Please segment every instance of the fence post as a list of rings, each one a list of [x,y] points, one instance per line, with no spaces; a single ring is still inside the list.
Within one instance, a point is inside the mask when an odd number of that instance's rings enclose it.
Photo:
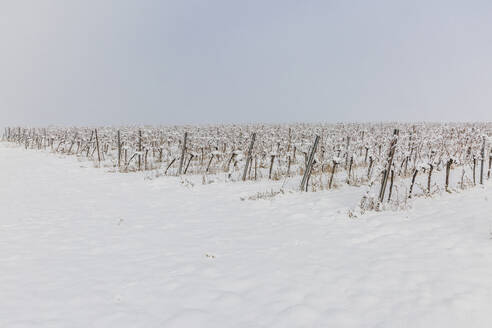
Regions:
[[[120,130],[118,130],[117,133],[117,138],[118,154],[118,167],[122,166],[121,165],[121,143],[120,134]]]
[[[314,159],[314,155],[316,151],[319,141],[320,137],[317,134],[316,137],[310,153],[310,155],[307,162],[305,171],[301,182],[300,189],[303,192],[306,186],[306,183],[311,173],[313,163]]]
[[[483,141],[481,151],[481,163],[480,180],[480,184],[483,184],[484,165],[485,155],[485,145],[486,141],[485,137],[483,137]]]
[[[186,151],[186,146],[188,133],[186,132],[185,131],[184,137],[182,149],[182,153],[181,155],[179,167],[178,173],[180,176],[182,172],[183,162],[184,164],[184,159]]]
[[[398,129],[394,129],[393,136],[393,138],[391,142],[388,155],[387,166],[384,172],[383,178],[379,195],[379,202],[382,203],[384,199],[384,196],[388,178],[391,168],[396,148],[396,146],[398,139],[399,131]]]
[[[95,129],[96,146],[97,147],[98,161],[100,164],[100,153],[99,142],[98,138],[97,129]]]
[[[248,168],[251,164],[252,158],[252,153],[256,137],[256,134],[255,131],[252,135],[251,140],[249,147],[247,156],[246,161],[245,167],[243,172],[242,181],[245,181],[248,172]]]
[[[143,131],[139,130],[138,151],[138,166],[139,172],[141,169],[141,163],[142,155],[141,157],[142,147],[142,132]]]
[[[445,191],[448,192],[449,192],[449,178],[450,174],[451,166],[453,163],[453,159],[449,159],[446,164],[446,169],[445,186]]]

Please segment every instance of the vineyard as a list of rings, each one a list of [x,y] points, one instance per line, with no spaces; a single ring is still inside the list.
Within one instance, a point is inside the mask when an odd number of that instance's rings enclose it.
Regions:
[[[200,176],[204,184],[219,181],[242,183],[246,181],[271,180],[284,182],[283,187],[292,191],[316,191],[347,186],[366,187],[367,191],[358,205],[360,212],[388,207],[405,207],[409,199],[444,192],[450,193],[475,186],[490,178],[492,158],[490,138],[492,134],[492,123],[454,123],[444,124],[430,123],[414,124],[372,123],[365,124],[222,125],[216,126],[130,127],[112,127],[32,128],[12,127],[4,130],[3,140],[21,145],[27,149],[44,150],[94,162],[95,167],[104,167],[122,173],[144,171],[150,176]]]

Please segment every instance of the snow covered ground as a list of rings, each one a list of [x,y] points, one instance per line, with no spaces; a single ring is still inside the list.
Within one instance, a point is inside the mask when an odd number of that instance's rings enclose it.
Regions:
[[[360,327],[492,327],[492,275],[492,184],[456,193],[415,200],[409,211],[370,213],[355,219],[348,218],[347,211],[356,205],[365,190],[355,187],[312,193],[285,193],[270,199],[242,200],[259,192],[279,189],[283,182],[214,183],[203,185],[200,177],[183,180],[173,177],[146,179],[143,173],[122,174],[92,168],[92,163],[0,143],[0,327]]]

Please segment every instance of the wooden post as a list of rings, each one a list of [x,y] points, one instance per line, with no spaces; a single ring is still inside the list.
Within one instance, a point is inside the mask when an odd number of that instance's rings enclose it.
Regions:
[[[273,178],[272,177],[272,172],[275,156],[276,155],[271,155],[271,161],[269,171],[269,179]]]
[[[394,177],[394,169],[392,169],[391,172],[390,183],[388,199],[388,203],[391,199],[392,191],[393,187]]]
[[[334,176],[337,164],[339,163],[334,160],[333,161],[332,173],[329,181],[329,186],[328,186],[330,190],[332,188],[332,184],[334,179]]]
[[[351,156],[350,161],[349,167],[348,171],[347,184],[350,184],[350,178],[352,169],[353,161],[353,156]]]
[[[416,168],[415,168],[412,178],[412,180],[409,191],[409,195],[408,198],[411,198],[412,196],[412,192],[416,177],[418,173],[418,169]]]
[[[314,157],[319,141],[320,137],[316,135],[314,143],[311,149],[311,151],[309,157],[307,161],[306,168],[301,182],[300,189],[302,191],[306,188],[306,183],[311,173],[312,165],[313,165]]]
[[[206,169],[206,173],[208,173],[211,165],[211,163],[214,157],[214,154],[212,153]]]
[[[477,157],[473,156],[473,184],[475,187],[476,183],[476,158]]]
[[[254,173],[254,179],[256,182],[257,178],[257,174],[258,160],[257,156],[255,156],[255,160]]]
[[[249,147],[247,156],[246,161],[245,167],[243,172],[242,181],[245,181],[247,176],[248,168],[251,164],[252,158],[252,153],[256,137],[256,133],[253,133],[251,139],[251,141]],[[256,174],[255,172],[255,176],[256,178]],[[255,171],[256,173],[256,168]]]
[[[227,166],[226,172],[229,173],[230,169],[230,165],[236,156],[236,153],[233,152],[227,163],[227,164],[226,168]]]
[[[350,136],[347,136],[346,151],[345,158],[346,156],[345,169],[347,169],[349,158],[349,154],[350,140]]]
[[[308,187],[311,176],[311,175],[313,168],[315,162],[316,164],[316,160],[314,160],[313,165],[312,164],[309,170],[310,170],[310,171],[308,175],[307,181],[306,182],[305,189],[306,193],[308,191]]]
[[[387,165],[383,175],[383,178],[379,195],[379,200],[381,204],[384,200],[384,196],[386,188],[388,177],[390,173],[393,160],[396,149],[396,145],[398,140],[399,131],[398,129],[394,129],[393,135],[393,139],[391,142],[388,155]]]
[[[164,173],[166,175],[169,169],[173,164],[175,162],[176,158],[173,158],[172,160],[167,167]]]
[[[483,141],[481,151],[481,163],[480,180],[480,184],[483,184],[483,178],[484,168],[485,150],[485,145],[486,141],[485,137],[483,137]]]
[[[118,130],[117,133],[117,139],[118,155],[118,167],[122,166],[121,165],[121,143],[120,134],[120,130]]]
[[[290,177],[290,173],[291,161],[291,156],[288,156],[288,163],[287,172],[287,176]]]
[[[453,160],[451,159],[449,159],[446,164],[446,170],[445,187],[445,191],[448,192],[449,192],[449,178],[451,166],[453,162]]]
[[[100,164],[100,155],[99,142],[98,138],[97,129],[93,130],[95,131],[96,145],[97,149],[98,161]]]
[[[371,171],[373,164],[374,161],[372,156],[369,156],[369,164],[367,174],[367,178],[370,179]]]
[[[141,170],[141,160],[142,144],[142,132],[143,131],[139,130],[139,135],[138,150],[139,154],[138,155],[138,169]]]
[[[192,154],[190,154],[190,157],[188,162],[185,168],[184,173],[185,174],[186,174],[188,169],[191,162],[194,157],[194,155]]]
[[[489,159],[488,170],[487,179],[490,179],[491,172],[492,158],[492,152],[490,152],[489,155]]]
[[[149,149],[147,147],[146,149],[144,159],[144,169],[146,172],[147,168],[147,163],[148,153]]]
[[[289,152],[291,147],[291,129],[289,126],[288,133],[288,143],[287,152]]]
[[[433,164],[429,163],[430,168],[429,170],[427,187],[427,191],[430,196],[431,190],[431,177],[433,170],[434,167]]]
[[[183,141],[182,150],[179,167],[178,172],[179,176],[180,175],[182,174],[182,170],[184,161],[184,159],[186,151],[186,146],[188,134],[189,133],[185,132]]]

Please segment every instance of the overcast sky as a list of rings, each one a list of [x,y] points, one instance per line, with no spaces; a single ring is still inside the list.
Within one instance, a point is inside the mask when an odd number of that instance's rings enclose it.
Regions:
[[[137,0],[0,0],[0,125],[43,125],[162,124],[258,122],[321,122],[399,120],[465,121],[492,120],[492,1],[355,1],[181,0],[167,1]]]

